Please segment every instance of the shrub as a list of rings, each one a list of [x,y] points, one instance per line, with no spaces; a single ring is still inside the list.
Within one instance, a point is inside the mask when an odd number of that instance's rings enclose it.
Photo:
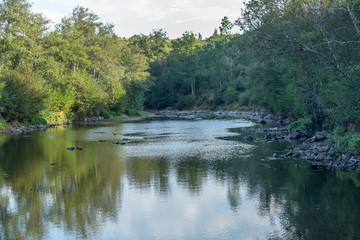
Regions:
[[[24,119],[24,123],[29,123],[35,125],[42,125],[47,124],[47,121],[40,115],[32,115]]]
[[[114,117],[116,117],[123,116],[123,112],[119,111],[110,111],[110,114]]]
[[[289,125],[289,130],[292,131],[299,131],[303,132],[307,131],[311,131],[313,130],[313,126],[312,121],[308,118],[302,118],[294,122]]]
[[[100,115],[106,119],[108,119],[112,117],[113,116],[109,110],[102,110],[100,114]]]
[[[138,114],[138,110],[134,109],[126,109],[125,112],[126,115],[131,116],[137,116]]]
[[[360,154],[360,133],[356,132],[352,133],[345,133],[345,128],[341,127],[338,127],[333,130],[333,135],[332,139],[334,140],[336,148],[341,151],[347,151],[354,154]]]
[[[338,137],[342,137],[344,136],[346,132],[346,128],[343,126],[337,126],[333,131],[333,135]]]
[[[17,68],[9,71],[2,77],[1,81],[6,83],[2,90],[1,95],[1,100],[0,105],[3,109],[3,114],[7,119],[12,120],[18,119],[19,120],[25,120],[36,114],[43,109],[44,99],[47,97],[43,87],[43,79],[37,73],[33,71],[32,67],[25,64],[26,63],[21,63]]]
[[[352,152],[350,153],[360,154],[360,133],[356,133],[347,136],[348,151]]]
[[[251,92],[243,92],[245,93],[241,93],[238,98],[238,102],[239,106],[247,106],[249,105],[250,93]]]
[[[43,111],[42,110],[41,115],[48,123],[65,123],[69,122],[69,119],[65,113],[66,112],[61,112],[45,111],[47,112]]]
[[[229,104],[237,100],[236,99],[238,93],[233,87],[229,86],[230,87],[226,88],[225,92],[223,93],[222,100],[225,104]]]
[[[181,97],[180,97],[179,101],[176,105],[175,107],[178,109],[182,109],[191,107],[194,103],[195,100],[195,96],[193,95],[189,95]]]
[[[0,130],[3,130],[7,128],[6,121],[7,120],[3,119],[0,115]]]

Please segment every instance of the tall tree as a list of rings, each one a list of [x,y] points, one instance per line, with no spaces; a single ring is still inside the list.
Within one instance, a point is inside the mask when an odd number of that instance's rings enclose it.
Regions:
[[[231,29],[233,28],[234,24],[230,22],[227,16],[223,16],[225,17],[221,20],[221,26],[219,27],[220,31],[220,34],[223,35],[227,35],[231,33]]]
[[[23,119],[30,115],[38,113],[42,106],[46,94],[43,89],[42,72],[41,66],[46,60],[42,45],[42,41],[46,31],[48,22],[42,15],[32,13],[30,10],[31,5],[26,1],[22,0],[3,0],[0,5],[0,30],[1,34],[0,38],[1,64],[1,83],[4,87],[0,102],[0,106],[4,116],[10,119]]]
[[[196,95],[196,80],[195,76],[197,65],[198,57],[196,54],[200,49],[201,47],[196,39],[195,35],[191,32],[184,32],[182,37],[173,41],[171,45],[179,63],[179,68],[180,66],[183,72],[183,77],[190,83],[191,89],[191,95]]]
[[[357,82],[359,73],[358,69],[360,41],[358,31],[357,15],[359,11],[359,4],[355,1],[338,1],[334,0],[324,1],[277,0],[252,0],[245,3],[245,8],[242,12],[242,17],[237,20],[237,24],[245,31],[252,35],[258,49],[255,53],[264,59],[277,58],[282,55],[291,56],[290,60],[299,65],[296,69],[297,73],[297,92],[302,95],[307,114],[310,114],[315,122],[320,122],[325,118],[324,114],[335,105],[345,107],[343,102],[338,102],[339,99],[323,96],[326,89],[340,81],[345,81],[349,87],[348,91],[351,95],[350,99],[356,99],[355,89],[359,89]],[[355,109],[360,102],[347,102]],[[304,62],[308,64],[302,68]]]

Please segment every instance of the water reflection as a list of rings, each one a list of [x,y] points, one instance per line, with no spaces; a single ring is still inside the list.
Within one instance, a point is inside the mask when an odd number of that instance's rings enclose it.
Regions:
[[[288,146],[277,143],[266,143],[258,139],[253,144],[221,140],[216,137],[236,134],[226,131],[227,128],[251,126],[249,122],[211,120],[211,121],[188,122],[184,121],[154,122],[83,128],[57,128],[21,136],[0,136],[0,239],[88,239],[272,239],[353,239],[360,236],[360,208],[358,204],[360,199],[360,179],[358,174],[341,172],[313,171],[303,162],[298,169],[292,161],[271,161],[266,158],[276,151],[281,151]],[[84,151],[69,151],[65,149],[71,146],[82,146]],[[126,141],[126,145],[121,146],[111,143],[115,141]]]
[[[60,128],[50,131],[50,135],[43,133],[35,133],[30,138],[18,137],[8,137],[3,145],[0,153],[2,174],[0,195],[1,215],[1,231],[5,239],[13,238],[18,239],[45,238],[53,226],[60,227],[69,232],[74,232],[85,239],[99,230],[104,219],[117,219],[117,210],[121,205],[121,176],[123,169],[121,161],[113,161],[109,164],[102,164],[102,159],[112,157],[94,150],[92,142],[82,143],[89,150],[81,152],[72,152],[65,150],[66,146],[77,145],[79,141],[60,137],[49,141],[48,137],[53,135],[54,131],[61,135],[64,130]]]

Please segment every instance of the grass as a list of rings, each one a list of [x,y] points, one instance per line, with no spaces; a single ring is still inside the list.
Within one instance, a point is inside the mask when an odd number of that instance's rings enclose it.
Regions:
[[[341,151],[345,151],[358,155],[360,154],[360,133],[356,132],[354,133],[348,133],[341,135],[337,135],[334,133],[332,138],[335,142],[335,145],[337,149]]]
[[[6,120],[5,120],[0,117],[0,130],[6,130],[8,127],[6,123]]]
[[[302,131],[300,132],[308,131],[312,131],[312,123],[310,119],[306,118],[304,118],[297,120],[297,121],[290,124],[289,126],[289,130],[292,131]]]

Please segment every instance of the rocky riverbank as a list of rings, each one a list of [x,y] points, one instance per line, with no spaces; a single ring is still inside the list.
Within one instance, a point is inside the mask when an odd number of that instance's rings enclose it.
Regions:
[[[94,125],[111,124],[127,122],[132,122],[141,121],[145,119],[154,117],[154,116],[150,114],[151,115],[141,116],[126,116],[126,115],[121,118],[115,118],[105,119],[102,117],[89,117],[87,118],[74,121],[73,120],[73,124],[78,125],[85,125],[89,124]]]
[[[0,130],[0,134],[20,134],[28,132],[36,131],[41,130],[45,130],[52,127],[57,126],[52,124],[40,125],[35,125],[23,124],[21,125],[13,126],[8,129],[4,130]]]
[[[217,119],[234,118],[240,118],[253,120],[258,123],[263,124],[269,124],[286,125],[290,123],[291,119],[271,114],[258,111],[245,111],[237,110],[229,111],[221,110],[217,111],[199,110],[189,110],[185,111],[171,110],[160,110],[158,111],[152,111],[153,116],[156,118],[180,119],[187,120]]]
[[[257,132],[264,133],[264,139],[267,141],[278,141],[295,144],[293,149],[285,154],[279,155],[275,154],[271,157],[274,159],[292,159],[297,160],[304,159],[311,163],[311,168],[316,169],[340,169],[344,171],[355,171],[360,172],[360,157],[347,153],[337,151],[331,138],[331,133],[323,132],[295,132],[289,131],[287,125],[291,123],[291,119],[267,113],[256,111],[242,111],[238,110],[230,111],[218,111],[194,110],[185,111],[167,110],[153,111],[154,118],[182,119],[187,120],[218,119],[233,118],[239,118],[252,120],[259,124],[259,128],[243,129],[250,134]],[[248,141],[253,141],[253,136],[239,136],[235,140]]]
[[[286,154],[280,155],[273,154],[273,158],[291,158],[297,160],[304,159],[311,163],[311,168],[316,169],[340,169],[344,171],[355,171],[360,172],[360,157],[352,154],[337,151],[333,142],[331,139],[331,133],[323,132],[310,133],[308,132],[290,132],[289,130],[282,128],[276,128],[268,130],[264,138],[268,141],[281,141],[294,143],[294,148]]]
[[[107,124],[123,122],[138,121],[142,120],[149,116],[141,116],[137,117],[126,117],[119,119],[105,119],[102,117],[86,117],[86,118],[74,121],[73,122],[72,124],[78,125],[89,124],[95,124],[93,125],[100,124]],[[0,130],[0,134],[21,134],[23,133],[36,131],[43,130],[57,126],[64,125],[62,124],[47,124],[41,125],[21,124],[17,124],[19,125],[9,127],[9,128],[4,130]]]

